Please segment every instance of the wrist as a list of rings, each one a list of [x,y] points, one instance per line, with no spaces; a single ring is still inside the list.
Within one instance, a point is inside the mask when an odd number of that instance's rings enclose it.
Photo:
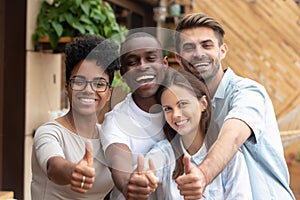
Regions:
[[[202,168],[200,167],[198,167],[198,168],[202,174],[204,178],[206,183],[205,188],[209,183],[209,181],[206,174]]]

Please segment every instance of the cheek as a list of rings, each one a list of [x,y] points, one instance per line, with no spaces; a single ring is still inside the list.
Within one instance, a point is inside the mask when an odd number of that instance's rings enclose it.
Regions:
[[[173,122],[172,118],[172,114],[170,113],[165,113],[164,116],[165,114],[165,119],[168,124],[173,128],[174,128],[173,125],[172,120]]]
[[[187,62],[187,60],[190,60],[192,54],[190,53],[182,53],[181,56],[181,62]]]
[[[111,96],[111,92],[110,91],[106,91],[106,92],[98,94],[101,100],[102,103],[103,101],[103,105],[104,104],[109,101]]]

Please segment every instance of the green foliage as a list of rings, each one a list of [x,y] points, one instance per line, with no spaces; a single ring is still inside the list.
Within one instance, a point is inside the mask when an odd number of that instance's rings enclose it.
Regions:
[[[115,72],[114,77],[114,79],[112,83],[112,87],[118,87],[118,86],[122,88],[122,90],[126,92],[127,93],[131,92],[130,91],[130,90],[129,86],[126,84],[127,83],[123,81],[121,75],[120,76],[120,71],[116,71],[118,72]]]
[[[106,2],[102,2],[102,0],[54,0],[52,4],[50,4],[44,0],[41,5],[40,12],[37,17],[37,26],[35,32],[32,36],[32,39],[35,44],[38,44],[38,39],[44,37],[49,37],[51,47],[54,48],[58,45],[59,38],[64,36],[73,37],[85,34],[89,34],[101,36],[105,38],[108,38],[118,33],[118,37],[113,38],[118,44],[124,40],[127,33],[127,28],[118,25],[114,13],[110,5]]]

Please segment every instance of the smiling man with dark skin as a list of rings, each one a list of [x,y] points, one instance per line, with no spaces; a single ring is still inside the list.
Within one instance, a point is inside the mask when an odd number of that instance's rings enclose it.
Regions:
[[[152,145],[164,138],[162,127],[164,122],[160,106],[156,106],[157,102],[155,95],[160,85],[164,78],[165,71],[167,68],[167,59],[163,57],[163,54],[160,43],[156,38],[149,34],[143,32],[139,32],[129,35],[121,47],[121,66],[120,71],[123,78],[129,86],[131,91],[123,101],[114,107],[112,111],[105,115],[105,119],[103,123],[102,141],[105,154],[110,166],[115,185],[116,186],[112,192],[111,199],[147,199],[149,195],[156,188],[157,180],[154,174],[142,175],[138,172],[133,174],[133,166],[137,164],[139,154],[144,154],[148,152]],[[150,164],[150,170],[154,166]]]

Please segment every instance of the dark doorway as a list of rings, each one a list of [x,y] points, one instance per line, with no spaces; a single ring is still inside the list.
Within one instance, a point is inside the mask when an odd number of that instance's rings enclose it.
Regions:
[[[24,171],[24,141],[25,119],[25,92],[26,62],[26,46],[26,10],[27,0],[1,0],[0,9],[0,141],[0,189],[3,190],[13,191],[15,199],[23,199]]]

